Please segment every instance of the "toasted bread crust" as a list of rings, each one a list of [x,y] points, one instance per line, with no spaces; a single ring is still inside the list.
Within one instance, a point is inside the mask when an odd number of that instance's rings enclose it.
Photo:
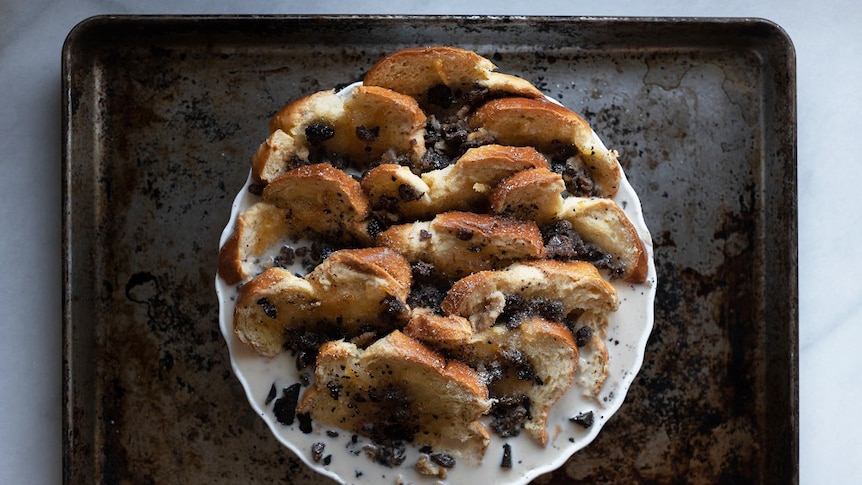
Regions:
[[[449,291],[441,306],[445,313],[468,317],[480,328],[494,323],[483,319],[482,315],[487,312],[489,299],[497,293],[508,294],[516,293],[525,297],[549,297],[560,301],[564,304],[566,315],[577,310],[589,310],[606,314],[615,311],[619,305],[616,291],[612,285],[603,279],[596,268],[589,263],[577,261],[536,260],[527,262],[515,263],[504,270],[476,272],[457,281]],[[495,319],[497,315],[490,315]]]
[[[326,322],[349,337],[357,336],[364,326],[388,329],[403,325],[409,317],[409,306],[405,303],[413,281],[409,265],[399,254],[385,248],[368,248],[355,250],[348,249],[336,251],[304,278],[297,277],[288,271],[277,267],[268,270],[252,279],[240,289],[234,316],[234,329],[240,340],[250,345],[262,355],[271,356],[281,352],[286,341],[285,331]],[[389,311],[389,319],[380,318],[389,298],[402,310],[399,315]]]
[[[219,272],[228,284],[235,284],[245,280],[252,276],[255,268],[255,260],[292,231],[285,217],[285,212],[271,204],[264,202],[258,202],[238,216],[236,229],[220,251],[219,258]]]
[[[241,262],[241,257],[239,253],[239,235],[235,231],[225,242],[219,252],[218,259],[218,274],[227,284],[232,285],[236,284],[242,281],[244,277]]]
[[[604,197],[613,197],[619,188],[620,178],[620,170],[615,153],[606,149],[604,145],[586,121],[571,110],[552,102],[542,99],[512,98],[503,98],[489,101],[473,113],[470,118],[470,125],[476,129],[481,128],[488,131],[499,143],[520,146],[533,146],[541,152],[554,152],[556,144],[572,144],[577,148],[579,157],[590,173],[598,188],[598,193]]]
[[[492,211],[497,214],[504,214],[519,219],[534,220],[542,228],[561,221],[568,221],[584,241],[594,244],[612,256],[623,268],[620,277],[633,283],[643,283],[646,278],[648,261],[645,246],[635,228],[624,212],[613,200],[595,197],[588,198],[572,196],[564,199],[561,194],[566,190],[561,175],[545,169],[538,168],[517,173],[499,184],[490,195]]]
[[[574,229],[587,241],[595,244],[622,261],[626,272],[621,276],[627,281],[640,284],[645,281],[648,269],[647,253],[643,242],[633,225],[619,206],[610,199],[572,197],[564,201],[556,220],[566,220],[571,222]]]
[[[560,175],[545,168],[540,167],[516,173],[504,180],[494,188],[489,198],[492,212],[496,214],[502,214],[522,220],[533,220],[541,227],[553,222],[557,214],[561,211],[563,200],[561,194],[565,189],[565,185]]]
[[[453,315],[441,316],[421,313],[412,317],[404,332],[434,348],[452,355],[477,368],[496,363],[505,363],[509,355],[522,354],[539,380],[523,380],[508,374],[489,384],[490,396],[495,397],[510,396],[523,394],[529,396],[531,403],[531,417],[525,425],[526,430],[539,444],[546,445],[548,441],[546,423],[550,409],[573,384],[577,366],[579,352],[571,331],[561,323],[549,321],[539,317],[531,317],[510,330],[503,326],[491,327],[477,332],[466,318]]]
[[[487,430],[476,420],[490,408],[487,388],[474,370],[460,362],[447,360],[418,341],[396,330],[364,350],[343,341],[327,342],[320,350],[316,365],[314,385],[303,396],[297,408],[298,412],[310,413],[315,420],[347,429],[359,434],[365,434],[390,417],[381,414],[379,406],[371,396],[393,386],[403,391],[406,401],[401,405],[410,417],[408,426],[412,441],[463,457],[469,462],[477,462],[484,453],[489,441]],[[339,388],[337,395],[331,392],[331,388]]]
[[[590,263],[541,260],[527,263],[517,263],[502,271],[486,271],[475,273],[456,282],[450,290],[441,306],[446,314],[463,316],[472,323],[476,332],[481,332],[495,325],[497,318],[505,309],[506,296],[516,294],[526,298],[544,298],[560,302],[563,307],[563,314],[575,319],[574,325],[578,327],[587,326],[592,329],[593,337],[586,349],[587,353],[580,366],[581,384],[590,396],[598,396],[608,375],[608,355],[604,340],[606,336],[609,315],[619,307],[619,301],[615,289],[601,277],[596,269]]]
[[[460,212],[448,212],[437,215],[431,222],[420,222],[393,226],[377,236],[375,244],[393,249],[403,255],[409,261],[414,262],[422,260],[432,263],[441,274],[452,277],[460,277],[473,272],[508,266],[515,260],[541,258],[545,254],[539,229],[530,221],[520,221],[480,214]]]
[[[443,85],[453,88],[468,89],[473,86],[485,87],[494,91],[510,93],[514,95],[529,97],[543,97],[542,93],[530,83],[518,77],[492,72],[497,68],[491,61],[471,51],[448,46],[434,46],[430,47],[412,48],[400,50],[385,57],[379,61],[369,70],[364,79],[365,84],[385,87],[420,99],[431,88],[437,85]]]
[[[490,192],[501,180],[517,172],[531,168],[548,166],[547,160],[533,148],[504,146],[492,144],[470,149],[450,166],[416,175],[407,167],[394,164],[382,164],[372,169],[364,176],[361,184],[373,206],[379,206],[384,199],[398,200],[397,210],[400,215],[409,220],[432,217],[436,214],[449,211],[483,211]],[[402,194],[405,189],[409,189],[410,198],[405,200]]]
[[[364,222],[369,213],[369,203],[358,182],[341,170],[335,168],[328,164],[315,164],[298,167],[279,176],[265,187],[262,194],[263,200],[283,209],[295,235],[304,236],[316,234],[337,234],[343,232],[355,238],[364,239],[367,235]]]
[[[589,396],[597,397],[608,375],[607,329],[610,316],[620,305],[615,289],[602,276],[619,277],[617,265],[601,273],[591,263],[544,259],[599,254],[599,266],[609,258],[577,236],[624,262],[627,281],[643,282],[648,262],[643,242],[623,211],[611,199],[621,182],[616,152],[608,150],[582,117],[551,101],[526,79],[498,72],[490,60],[464,49],[439,46],[402,50],[380,60],[350,92],[320,91],[285,105],[270,121],[270,133],[252,158],[252,183],[263,190],[261,201],[239,216],[235,231],[219,251],[218,272],[226,284],[240,284],[234,315],[234,331],[238,339],[265,357],[310,345],[317,354],[313,383],[302,396],[297,411],[310,413],[315,420],[385,441],[405,429],[381,437],[372,431],[375,424],[389,425],[378,391],[392,392],[408,412],[409,441],[479,462],[490,442],[488,431],[478,419],[503,399],[529,397],[526,422],[514,421],[540,446],[549,443],[547,424],[549,410],[577,380]],[[297,238],[310,238],[345,249],[335,251],[303,278],[277,266],[262,272],[277,244]],[[579,349],[572,333],[583,326],[593,330],[588,343]],[[546,248],[542,236],[558,238]]]
[[[425,153],[424,134],[426,117],[414,98],[397,92],[376,86],[356,86],[346,99],[338,95],[332,90],[318,92],[289,103],[272,118],[269,126],[271,134],[259,148],[252,161],[252,175],[257,182],[268,183],[286,171],[296,166],[318,162],[320,158],[344,158],[365,166],[378,160],[386,153],[418,160]],[[307,129],[324,126],[330,133],[320,139],[309,140]]]

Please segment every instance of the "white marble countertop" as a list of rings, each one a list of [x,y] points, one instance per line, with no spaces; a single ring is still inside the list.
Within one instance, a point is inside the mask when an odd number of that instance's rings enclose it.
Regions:
[[[0,3],[0,162],[3,172],[0,181],[0,228],[0,269],[0,315],[0,483],[58,483],[62,476],[61,437],[61,163],[60,52],[67,33],[80,21],[95,14],[218,13],[282,14],[313,13],[460,14],[759,17],[774,21],[786,30],[795,45],[797,57],[798,113],[800,481],[805,484],[859,483],[862,472],[862,388],[858,385],[862,362],[862,285],[858,285],[856,272],[862,270],[862,246],[849,243],[862,237],[862,197],[858,197],[861,165],[851,142],[859,137],[856,118],[861,111],[862,45],[862,3],[828,0],[817,3],[789,0],[664,1],[608,0],[581,8],[568,1],[376,2],[353,3],[322,1],[291,4],[256,0],[234,3],[223,1],[134,2],[127,0],[6,0]],[[840,209],[831,205],[840,199]]]

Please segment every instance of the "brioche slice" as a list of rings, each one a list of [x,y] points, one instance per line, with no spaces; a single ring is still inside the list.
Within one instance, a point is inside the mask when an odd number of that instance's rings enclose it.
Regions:
[[[236,229],[221,249],[219,253],[218,272],[227,284],[236,284],[252,276],[258,263],[258,258],[271,248],[290,232],[290,227],[285,216],[285,212],[273,205],[265,202],[258,202],[238,216]]]
[[[296,410],[301,413],[310,413],[315,421],[371,437],[376,443],[384,445],[393,441],[405,441],[420,445],[429,445],[436,450],[452,454],[473,463],[480,461],[489,442],[487,431],[477,420],[491,408],[487,389],[477,373],[464,364],[456,361],[449,361],[416,340],[395,330],[364,350],[344,341],[331,341],[322,346],[316,362],[314,385],[304,393]]]
[[[361,184],[368,195],[372,206],[380,206],[384,198],[398,200],[397,210],[399,214],[409,219],[427,218],[439,213],[449,211],[483,211],[487,204],[489,193],[501,180],[525,169],[548,166],[547,159],[531,147],[511,147],[492,144],[470,149],[453,164],[445,168],[416,175],[407,167],[391,164],[380,165],[367,173]]]
[[[251,346],[263,356],[273,356],[284,350],[287,339],[286,332],[291,329],[303,329],[351,337],[356,336],[370,328],[386,330],[403,325],[409,316],[409,308],[406,303],[412,281],[409,264],[400,255],[386,248],[351,249],[340,250],[333,253],[310,273],[303,278],[277,267],[269,269],[240,288],[234,316],[234,329],[239,340]]]
[[[525,298],[543,298],[562,302],[564,316],[576,313],[592,313],[598,316],[605,316],[619,307],[619,301],[614,287],[604,280],[594,266],[588,263],[577,261],[536,260],[516,263],[502,270],[476,272],[457,281],[452,287],[442,303],[442,308],[445,313],[463,316],[471,321],[478,331],[493,325],[505,307],[505,295],[516,294]]]
[[[492,398],[509,397],[524,395],[529,398],[530,417],[523,424],[525,430],[539,444],[546,445],[548,440],[546,424],[550,409],[573,384],[578,360],[578,349],[569,328],[558,322],[552,322],[540,317],[530,317],[511,330],[503,326],[495,326],[475,333],[471,323],[461,316],[440,316],[424,313],[414,313],[404,332],[430,346],[455,357],[474,368],[484,370],[480,374],[485,378]]]
[[[285,329],[296,321],[302,321],[309,317],[321,305],[316,289],[305,279],[295,276],[285,269],[274,267],[257,276],[240,288],[234,313],[234,331],[240,341],[250,346],[259,354],[269,357],[274,356],[283,351],[286,340]]]
[[[466,92],[475,87],[487,89],[495,93],[505,93],[525,97],[538,98],[544,96],[537,88],[527,81],[518,77],[495,72],[496,66],[489,60],[471,51],[447,46],[433,46],[421,48],[411,48],[400,50],[385,57],[379,61],[369,70],[364,79],[364,84],[369,85],[382,86],[419,99],[421,104],[425,104],[428,91],[438,85],[442,85],[451,89]]]
[[[633,225],[619,206],[610,199],[570,197],[565,200],[557,217],[558,221],[568,221],[572,227],[585,241],[595,244],[613,257],[615,265],[620,268],[620,276],[627,281],[640,284],[646,280],[648,265],[646,249],[643,242]]]
[[[280,129],[275,129],[258,148],[252,160],[252,174],[255,182],[265,184],[272,180],[281,174],[304,163],[308,160],[308,149],[302,146],[296,137],[289,135]]]
[[[419,222],[394,226],[379,234],[376,239],[377,245],[391,248],[404,256],[410,262],[423,261],[433,264],[440,273],[447,277],[461,277],[474,272],[505,267],[517,260],[543,258],[544,248],[538,228],[533,222],[464,212],[447,212],[439,215],[429,222]]]
[[[553,225],[565,220],[582,240],[593,244],[611,257],[607,264],[614,275],[633,283],[644,283],[647,272],[647,258],[645,246],[633,225],[623,211],[613,200],[595,197],[569,197],[564,199],[562,193],[566,190],[561,175],[541,168],[518,172],[499,184],[490,195],[492,211],[497,214],[505,215],[524,220],[534,220],[543,231],[546,238],[553,237]]]
[[[504,180],[495,187],[489,197],[492,212],[522,220],[533,220],[541,227],[555,222],[557,215],[562,211],[563,201],[562,194],[565,190],[565,185],[560,175],[545,168],[535,168],[526,170],[516,173]]]
[[[335,236],[339,239],[355,238],[360,241],[368,239],[366,221],[369,211],[369,203],[358,182],[344,172],[327,164],[315,164],[298,167],[279,176],[265,187],[262,194],[263,200],[283,210],[293,234],[298,236],[321,235]]]
[[[314,93],[287,104],[273,116],[269,123],[270,135],[259,147],[252,161],[252,176],[258,182],[266,184],[281,174],[299,165],[309,163],[310,144],[306,134],[310,127],[332,127],[337,125],[344,116],[345,112],[343,99],[336,95],[334,89]]]
[[[608,356],[605,344],[609,315],[620,306],[615,288],[603,279],[593,265],[579,261],[567,262],[551,260],[540,260],[514,264],[504,270],[478,272],[457,281],[450,290],[440,306],[446,314],[463,316],[472,323],[477,333],[497,324],[499,317],[513,313],[507,307],[515,295],[523,301],[537,300],[545,302],[552,307],[559,305],[556,310],[572,329],[588,328],[587,334],[591,336],[579,364],[581,383],[590,395],[595,396],[599,393],[607,377],[608,367]]]
[[[373,86],[357,86],[345,102],[345,115],[337,126],[335,135],[331,141],[324,142],[327,150],[344,154],[361,165],[367,166],[388,152],[390,157],[406,156],[411,160],[419,160],[425,152],[424,139],[426,116],[413,98],[384,88]]]
[[[560,105],[544,99],[510,98],[490,100],[474,112],[470,118],[470,124],[474,129],[487,131],[499,144],[522,146],[533,146],[542,153],[551,154],[549,158],[557,158],[554,154],[575,152],[575,156],[568,156],[566,163],[570,166],[583,166],[589,173],[593,182],[592,195],[604,197],[613,197],[618,190],[621,176],[616,152],[608,150],[586,121],[574,112]]]
[[[321,91],[299,99],[285,106],[270,121],[270,135],[257,151],[252,163],[252,172],[255,180],[266,184],[286,171],[301,165],[325,162],[352,162],[364,167],[386,155],[393,159],[403,155],[411,160],[419,160],[425,152],[424,137],[426,116],[413,98],[384,88],[372,86],[356,86],[346,97],[337,95],[333,90]]]

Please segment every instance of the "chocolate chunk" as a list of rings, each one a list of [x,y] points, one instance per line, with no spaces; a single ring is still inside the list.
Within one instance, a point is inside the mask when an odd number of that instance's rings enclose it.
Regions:
[[[310,413],[297,413],[296,417],[299,423],[299,429],[305,434],[310,434],[312,431],[312,422]]]
[[[295,251],[291,246],[285,245],[279,251],[278,256],[277,254],[273,261],[274,266],[282,268],[288,268],[289,266],[294,264],[296,257]]]
[[[511,446],[507,443],[503,445],[503,455],[500,466],[502,468],[512,468],[512,463]]]
[[[428,89],[427,96],[428,103],[444,108],[448,108],[454,104],[456,100],[450,88],[443,84],[438,84]]]
[[[432,233],[424,229],[421,229],[419,233],[419,237],[420,241],[424,241],[432,238]]]
[[[403,442],[399,441],[393,441],[384,443],[376,443],[373,445],[367,445],[362,448],[368,456],[376,462],[389,467],[396,467],[401,465],[406,458],[406,448]]]
[[[277,319],[277,308],[266,298],[264,297],[259,299],[256,303],[262,307],[265,314],[268,318],[273,319]]]
[[[325,449],[325,443],[321,442],[317,442],[313,444],[311,449],[312,459],[315,463],[320,462],[322,456]]]
[[[414,174],[415,172],[421,173],[444,168],[451,164],[452,158],[443,152],[432,148],[433,144],[421,158],[417,165],[413,167]]]
[[[497,399],[492,406],[490,413],[492,418],[491,429],[501,437],[507,437],[519,435],[524,423],[531,418],[531,402],[529,397],[525,395],[518,395],[516,396],[503,396]]]
[[[399,198],[405,202],[409,202],[417,200],[421,198],[424,193],[419,191],[416,188],[408,184],[401,184],[398,188]]]
[[[297,383],[283,389],[282,397],[276,399],[273,410],[276,420],[283,425],[289,425],[293,424],[295,418],[298,399],[301,385]]]
[[[367,128],[363,126],[356,127],[356,135],[358,139],[362,141],[367,143],[371,143],[379,137],[380,127]]]
[[[382,311],[381,312],[381,316],[385,319],[393,319],[398,320],[404,318],[409,312],[409,310],[405,304],[401,300],[394,296],[386,296],[381,302]]]
[[[273,383],[265,400],[265,405],[268,405],[276,398],[277,394],[277,390],[275,384],[276,383]]]
[[[565,308],[562,302],[554,299],[544,298],[538,298],[526,299],[517,293],[506,296],[504,310],[498,317],[496,323],[505,325],[511,329],[515,328],[523,321],[533,316],[538,316],[549,321],[562,321]]]
[[[585,428],[590,428],[594,423],[594,415],[592,411],[587,412],[579,414],[569,419],[570,421],[579,425]]]

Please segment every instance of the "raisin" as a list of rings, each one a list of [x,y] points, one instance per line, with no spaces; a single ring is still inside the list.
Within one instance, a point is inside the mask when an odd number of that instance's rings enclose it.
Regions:
[[[473,238],[474,234],[472,230],[465,228],[458,228],[456,232],[456,237],[460,240],[464,241],[468,241]]]
[[[417,200],[421,198],[423,193],[418,191],[416,188],[408,184],[401,184],[398,188],[399,198],[405,202],[409,202]]]
[[[443,84],[438,84],[428,89],[427,96],[428,103],[438,106],[442,108],[447,108],[453,105],[456,101],[450,88]]]
[[[454,458],[450,455],[443,453],[431,453],[429,456],[430,459],[437,464],[445,468],[451,468],[455,466],[456,462]]]
[[[271,319],[277,319],[277,308],[266,298],[262,296],[256,303],[261,306],[266,316]]]
[[[379,137],[380,127],[367,128],[363,126],[358,126],[356,129],[356,135],[358,139],[362,141],[367,143],[371,143]]]
[[[282,268],[286,268],[294,264],[296,257],[295,252],[293,248],[285,244],[280,250],[278,254],[273,261],[274,266]]]
[[[318,145],[334,137],[335,131],[333,127],[320,123],[315,123],[306,127],[305,132],[306,138],[310,146],[314,146]]]
[[[588,326],[583,326],[577,330],[575,334],[576,345],[579,347],[584,347],[589,343],[592,338],[593,332],[592,328]]]

